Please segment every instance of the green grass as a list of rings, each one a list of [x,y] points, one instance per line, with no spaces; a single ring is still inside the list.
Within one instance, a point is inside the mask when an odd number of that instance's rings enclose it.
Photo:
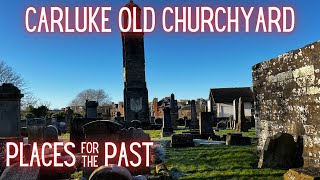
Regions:
[[[255,153],[256,146],[231,146],[211,145],[209,146],[204,146],[185,148],[167,148],[166,160],[165,163],[170,171],[173,173],[176,178],[183,179],[252,179],[282,179],[283,175],[286,171],[285,170],[257,169],[258,156]]]
[[[227,129],[225,130],[220,130],[215,132],[216,135],[224,135],[230,133],[241,133],[236,130],[231,129]],[[256,138],[255,129],[250,129],[249,132],[240,132],[244,135],[242,136],[246,136],[252,138]]]
[[[66,134],[61,134],[59,137],[59,138],[70,139],[70,133],[64,133]]]
[[[159,130],[145,130],[143,131],[150,135],[151,138],[156,139],[161,139],[161,132],[163,131]],[[179,130],[175,130],[173,131],[177,134],[182,134],[183,131],[188,131],[183,129],[177,129]]]

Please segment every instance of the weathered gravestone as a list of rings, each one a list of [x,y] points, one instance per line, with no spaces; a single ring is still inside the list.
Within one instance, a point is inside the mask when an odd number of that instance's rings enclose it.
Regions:
[[[243,134],[239,133],[228,133],[226,137],[226,145],[234,145],[238,146],[245,145],[251,145],[251,138],[249,137],[245,137],[241,135]]]
[[[261,155],[260,158],[258,166],[260,168],[294,168],[301,167],[303,164],[302,152],[303,146],[303,141],[301,137],[298,137],[297,143],[296,141],[295,143],[293,136],[289,134],[285,133],[278,133],[274,136],[270,137],[265,141],[265,145]]]
[[[44,143],[45,141],[45,137],[44,135],[46,124],[45,120],[41,118],[35,118],[29,121],[28,122],[28,143],[31,144],[35,142],[40,143]]]
[[[97,109],[98,105],[98,102],[94,101],[88,101],[87,99],[86,104],[86,118],[97,118],[98,116]]]
[[[311,167],[320,167],[320,136],[319,132],[320,126],[320,82],[320,41],[318,41],[295,50],[283,54],[275,58],[257,64],[252,68],[253,86],[255,101],[256,132],[258,139],[258,143],[257,147],[258,151],[263,151],[265,143],[267,138],[274,135],[279,132],[291,134],[295,137],[302,136],[304,140],[303,154],[304,166]]]
[[[66,128],[66,132],[70,132],[70,129],[71,123],[73,119],[73,110],[69,107],[68,106],[65,112],[65,116]]]
[[[93,171],[89,178],[89,180],[127,180],[132,180],[133,178],[131,174],[126,168],[120,166],[114,165],[116,164],[112,164],[109,166],[102,166],[98,168]]]
[[[58,129],[54,126],[50,125],[46,127],[44,131],[44,137],[46,142],[58,142]]]
[[[237,128],[238,131],[243,132],[248,132],[249,127],[248,126],[246,121],[244,109],[244,105],[241,96],[239,99],[238,119]]]
[[[71,122],[70,135],[70,142],[73,142],[75,145],[75,147],[73,151],[76,153],[79,153],[81,149],[80,150],[81,141],[82,143],[85,139],[85,137],[83,131],[83,125],[88,123],[91,122],[98,120],[97,118],[76,118]]]
[[[189,128],[192,129],[199,129],[199,122],[197,116],[196,107],[195,100],[192,100],[191,103],[191,120]]]
[[[130,127],[139,128],[143,127],[142,126],[142,123],[138,120],[132,120],[130,123]]]
[[[5,169],[0,178],[0,180],[39,180],[40,178],[40,168],[38,167],[20,167],[20,163],[16,163]]]
[[[163,117],[163,121],[162,134],[161,132],[162,137],[167,137],[172,135],[173,131],[171,120],[171,116],[170,111],[171,111],[169,107],[165,107],[163,110],[164,114]]]
[[[178,121],[178,125],[181,126],[185,126],[185,120],[183,118],[179,118]]]
[[[291,169],[286,173],[284,175],[284,180],[319,180],[320,178],[320,168],[306,167],[307,168],[303,168]]]
[[[191,134],[174,134],[173,136],[172,134],[171,141],[171,147],[175,147],[173,148],[180,147],[193,147],[194,145],[193,139],[193,135]]]
[[[212,116],[210,112],[201,112],[200,122],[199,127],[200,125],[200,134],[203,135],[209,135],[209,136],[213,134],[213,130],[211,124],[212,126],[212,118],[211,118]]]
[[[100,157],[104,157],[106,156],[105,151],[105,142],[112,142],[117,143],[121,142],[120,134],[121,132],[121,126],[120,124],[113,121],[105,120],[100,120],[96,121],[90,122],[84,125],[83,126],[83,132],[85,136],[85,141],[88,142],[98,142],[100,146],[99,147],[98,152],[99,150],[99,154],[96,154]],[[94,171],[94,168],[89,168],[85,167],[83,171],[83,176],[88,179],[93,171]],[[99,158],[97,164],[101,166],[105,164],[104,159],[105,158]],[[116,160],[115,162],[111,161],[108,163],[113,164],[117,164]]]
[[[0,125],[1,123],[0,130],[0,173],[3,171],[5,162],[5,147],[7,142],[13,142],[17,143],[22,141],[20,126],[21,116],[21,109],[20,105],[21,103],[21,99],[23,96],[23,94],[21,94],[20,90],[12,84],[8,84],[4,83],[0,88]]]
[[[176,102],[174,94],[171,94],[170,104],[170,108],[171,110],[170,112],[171,116],[171,120],[172,126],[175,130],[177,127],[178,111],[177,103],[178,102]]]
[[[232,129],[236,129],[237,127],[239,112],[239,99],[234,99],[233,102],[233,115],[234,113],[233,118]]]
[[[6,84],[4,83],[0,88],[0,124],[1,122],[0,131],[0,137],[20,137],[20,133],[21,109],[20,104],[21,106],[21,99],[23,96],[23,94],[21,94],[20,90],[12,84]]]
[[[227,124],[223,121],[219,121],[221,122],[217,123],[217,127],[215,127],[219,130],[225,130],[227,128]]]
[[[122,128],[121,124],[108,120],[100,120],[94,121],[83,125],[83,130],[85,137],[85,142],[98,142],[99,146],[98,150],[99,152],[98,157],[105,157],[105,142],[113,142],[118,147],[120,147],[121,143],[124,142],[128,145],[133,142],[150,142],[150,136],[141,129],[130,128],[128,129],[120,129]],[[134,175],[150,173],[150,168],[146,167],[128,167],[128,170]],[[94,171],[94,168],[89,168],[85,167],[83,171],[83,175],[85,178],[89,178],[91,173]],[[105,158],[98,158],[97,165],[101,166],[105,165]],[[109,160],[108,164],[118,164],[118,159],[114,158]],[[146,151],[141,149],[136,151],[144,158],[146,154]],[[116,157],[119,157],[121,151],[117,151]],[[128,152],[127,156],[131,157],[134,155]],[[145,164],[146,158],[142,159],[142,164]]]

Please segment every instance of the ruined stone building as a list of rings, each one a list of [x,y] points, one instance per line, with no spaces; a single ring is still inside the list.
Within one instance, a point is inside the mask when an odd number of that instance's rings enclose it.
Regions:
[[[304,166],[320,166],[320,41],[318,41],[296,50],[284,54],[276,58],[257,64],[253,67],[253,86],[255,97],[256,119],[256,128],[258,139],[258,151],[263,149],[267,138],[274,135],[279,132],[287,133],[293,135],[296,141],[299,137],[303,137],[303,154]]]

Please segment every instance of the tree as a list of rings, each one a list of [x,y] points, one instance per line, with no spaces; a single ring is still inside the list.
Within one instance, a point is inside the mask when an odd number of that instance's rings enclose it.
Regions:
[[[0,84],[7,83],[11,83],[20,89],[24,96],[22,99],[21,105],[23,110],[30,106],[35,106],[38,104],[39,100],[39,99],[34,96],[33,93],[29,92],[28,89],[27,85],[25,81],[21,76],[20,74],[16,73],[12,67],[8,66],[5,62],[0,60]]]
[[[70,104],[72,106],[85,106],[86,100],[92,101],[96,101],[98,102],[100,106],[109,105],[111,101],[111,99],[107,93],[102,89],[94,90],[96,89],[86,89],[81,92],[74,98]]]

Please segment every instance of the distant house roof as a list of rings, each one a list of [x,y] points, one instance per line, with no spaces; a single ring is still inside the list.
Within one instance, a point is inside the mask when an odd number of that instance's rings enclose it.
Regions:
[[[254,97],[252,89],[249,87],[240,87],[238,88],[218,88],[212,89],[211,88],[209,97],[210,99],[213,98],[216,104],[217,103],[232,103],[234,99],[238,99],[241,97],[242,97],[242,101],[247,102],[253,102],[254,100],[253,95]]]

